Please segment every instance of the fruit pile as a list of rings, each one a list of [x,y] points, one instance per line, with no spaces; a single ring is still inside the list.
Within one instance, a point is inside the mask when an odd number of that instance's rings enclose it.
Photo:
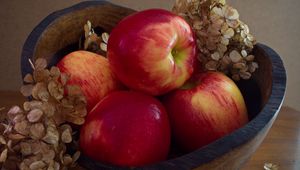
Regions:
[[[244,100],[238,88],[232,80],[222,73],[218,72],[206,72],[199,71],[201,66],[197,59],[197,45],[193,30],[184,19],[166,10],[152,9],[136,13],[123,19],[112,31],[109,37],[107,47],[107,59],[110,67],[102,67],[99,79],[108,72],[115,75],[110,77],[123,84],[126,90],[121,90],[116,88],[102,99],[89,113],[84,124],[81,129],[79,142],[81,150],[84,154],[95,160],[119,166],[141,166],[165,160],[169,154],[171,142],[175,142],[183,152],[189,152],[208,144],[225,135],[239,128],[248,122],[247,112]],[[69,57],[69,66],[77,69],[82,78],[74,78],[77,82],[84,80],[91,83],[98,79],[91,77],[92,73],[87,73],[74,63],[85,65],[86,61],[77,62],[74,57]],[[67,56],[61,60],[57,67],[64,67]],[[76,74],[70,69],[62,69],[70,74]],[[78,83],[83,89],[87,89],[83,83]],[[89,67],[93,67],[94,62],[90,62]],[[108,89],[105,82],[102,87]],[[172,134],[174,139],[170,140]],[[82,58],[89,58],[82,55]],[[87,99],[91,97],[87,94]]]
[[[237,60],[235,63],[229,63],[231,71],[248,72],[249,67],[239,69],[233,65],[237,63],[250,64],[246,60],[251,47],[244,48],[245,59],[233,57],[232,52],[225,51],[221,54],[216,48],[204,52],[203,48],[207,48],[206,39],[199,37],[199,29],[178,15],[169,11],[158,9],[151,9],[135,13],[125,18],[117,24],[110,34],[104,33],[100,38],[93,30],[89,21],[85,27],[85,41],[82,47],[87,50],[98,44],[95,50],[98,54],[83,50],[73,52],[62,58],[56,66],[48,70],[46,60],[40,59],[31,64],[34,70],[33,74],[26,75],[21,92],[32,100],[24,103],[23,109],[14,106],[7,114],[6,120],[2,120],[0,140],[0,162],[4,166],[9,167],[13,164],[21,169],[69,169],[76,166],[76,162],[81,152],[96,161],[119,166],[131,167],[142,166],[162,161],[168,158],[171,144],[184,153],[190,152],[206,145],[230,133],[246,124],[248,120],[247,109],[241,92],[233,81],[218,69],[206,69],[210,61],[220,61],[227,55]],[[77,149],[78,152],[68,153],[68,147]],[[201,55],[212,57],[212,59],[201,59]],[[231,40],[232,36],[227,38],[229,47]],[[239,79],[244,74],[237,74]],[[219,57],[216,59],[217,52]]]

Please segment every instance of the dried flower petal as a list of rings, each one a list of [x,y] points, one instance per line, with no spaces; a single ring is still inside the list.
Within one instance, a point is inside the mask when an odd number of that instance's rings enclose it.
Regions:
[[[19,114],[14,117],[12,122],[17,123],[22,121],[25,120],[25,115],[21,114]]]
[[[217,62],[212,60],[208,62],[208,64],[207,62],[205,66],[207,70],[213,70],[211,71],[217,70]]]
[[[277,165],[272,163],[265,163],[264,165],[264,169],[267,170],[278,170],[279,169]]]
[[[41,123],[36,123],[32,125],[31,124],[30,131],[30,135],[32,138],[33,139],[40,139],[44,137],[45,135],[45,128],[43,124]]]
[[[0,155],[0,163],[5,162],[7,158],[8,150],[7,148],[3,150]]]
[[[23,135],[28,135],[29,134],[28,127],[28,121],[24,120],[20,122],[18,122],[14,125],[14,129],[19,133]]]
[[[48,70],[35,70],[33,73],[34,80],[37,82],[42,82],[47,81],[50,77],[50,71]]]
[[[46,68],[47,66],[47,61],[43,58],[38,58],[35,62],[35,70],[42,70]]]
[[[28,121],[33,123],[39,121],[39,120],[42,116],[43,115],[43,111],[39,109],[34,109],[30,111],[27,115],[27,117]]]
[[[107,51],[107,44],[104,43],[100,43],[100,46],[101,50],[106,51]]]
[[[22,95],[26,97],[31,96],[32,91],[33,87],[33,85],[29,84],[27,85],[25,85],[21,86],[20,93],[21,91]]]
[[[13,116],[17,115],[18,113],[22,113],[22,109],[18,106],[14,106],[11,108],[10,109],[7,114]]]
[[[62,162],[64,165],[68,165],[72,164],[73,161],[71,156],[69,155],[65,155],[62,160]]]
[[[32,162],[34,163],[30,164],[29,168],[32,170],[37,170],[45,168],[47,166],[45,162],[41,161],[35,161],[37,162]]]
[[[54,150],[47,150],[47,151],[43,153],[43,157],[42,160],[48,162],[54,159],[55,159],[56,154]]]
[[[25,138],[25,136],[20,134],[14,134],[10,133],[8,136],[9,139],[14,140],[21,140]]]
[[[21,152],[23,156],[30,155],[32,153],[31,146],[30,144],[25,142],[21,142],[20,144],[21,150]]]
[[[30,101],[28,101],[24,102],[23,107],[25,111],[29,111],[33,109],[41,109],[42,108],[42,104],[44,104],[40,101],[34,100]]]
[[[234,35],[234,30],[232,28],[228,28],[223,34],[224,37],[228,39],[233,37]]]
[[[59,78],[61,74],[61,73],[58,67],[53,67],[55,66],[51,67],[50,72],[50,74],[55,80]]]
[[[226,6],[224,9],[224,14],[225,18],[231,20],[235,20],[239,19],[239,15],[237,10],[229,6]]]
[[[72,157],[72,161],[73,159],[72,164],[73,164],[79,159],[80,155],[80,151],[78,151],[74,153]]]
[[[67,143],[73,142],[72,141],[72,135],[70,129],[66,129],[62,132],[61,137],[62,142]]]
[[[211,57],[212,59],[218,61],[220,58],[220,54],[217,52],[216,52],[212,54]]]
[[[255,55],[250,55],[246,57],[246,61],[253,61],[255,57],[253,56]]]
[[[82,92],[79,86],[72,85],[68,85],[67,87],[67,91],[69,96],[77,96],[82,94]]]
[[[61,85],[58,83],[54,81],[50,81],[48,84],[48,90],[51,96],[52,96],[57,100],[59,100],[63,98],[64,89],[63,89],[62,85]]]
[[[48,127],[47,130],[46,134],[43,138],[43,142],[44,141],[50,144],[57,145],[59,140],[59,134],[57,130],[58,129],[56,129],[52,127]]]
[[[26,74],[23,80],[25,83],[33,83],[34,82],[33,77],[31,74]]]
[[[4,137],[1,135],[0,136],[0,144],[5,145],[6,145],[6,141]]]
[[[251,73],[247,72],[240,72],[240,77],[247,80],[248,79],[250,79],[251,75]]]
[[[60,79],[63,86],[65,86],[69,78],[69,76],[67,75],[68,74],[62,73]]]
[[[103,32],[101,36],[103,41],[103,42],[107,44],[108,43],[109,35],[108,33],[104,32],[104,34]]]
[[[240,53],[235,50],[231,51],[231,53],[229,55],[229,56],[233,63],[235,63],[239,62],[242,58],[240,54],[238,54]]]

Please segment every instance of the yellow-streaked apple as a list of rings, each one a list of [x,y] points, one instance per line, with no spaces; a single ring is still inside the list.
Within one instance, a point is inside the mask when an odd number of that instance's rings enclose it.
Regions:
[[[61,59],[57,65],[61,72],[65,73],[69,76],[69,80],[67,83],[70,85],[78,85],[81,89],[87,101],[87,110],[89,111],[104,97],[112,91],[116,91],[122,89],[122,84],[118,81],[116,77],[111,70],[110,66],[107,59],[100,55],[91,52],[85,51],[76,51],[67,55]]]
[[[167,94],[164,98],[164,104],[168,112],[173,133],[176,141],[183,150],[188,152],[204,146],[224,136],[245,125],[248,121],[247,111],[244,99],[239,89],[232,80],[222,73],[216,72],[207,72],[196,75],[192,80],[187,81],[184,86]]]
[[[125,18],[118,23],[111,33],[108,42],[108,59],[113,70],[116,74],[120,81],[132,89],[156,96],[156,95],[160,95],[179,87],[183,85],[185,81],[189,79],[193,71],[193,67],[196,60],[196,42],[191,28],[185,20],[169,11],[161,9],[151,9],[139,12],[138,12]]]

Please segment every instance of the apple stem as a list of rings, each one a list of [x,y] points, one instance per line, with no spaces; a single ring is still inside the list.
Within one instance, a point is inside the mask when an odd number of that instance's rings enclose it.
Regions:
[[[35,67],[31,59],[28,59],[29,62],[33,70],[35,70]]]

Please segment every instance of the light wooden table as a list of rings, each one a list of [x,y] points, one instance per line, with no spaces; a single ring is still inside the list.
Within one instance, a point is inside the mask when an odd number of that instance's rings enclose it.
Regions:
[[[262,144],[247,163],[245,167],[241,170],[263,170],[264,163],[271,163],[275,164],[279,166],[279,170],[300,170],[300,112],[295,110],[288,107],[282,107],[282,108],[277,118],[265,139]],[[7,110],[10,106],[17,105],[15,104],[21,105],[25,99],[17,92],[8,92],[0,91],[0,108],[5,107]]]

